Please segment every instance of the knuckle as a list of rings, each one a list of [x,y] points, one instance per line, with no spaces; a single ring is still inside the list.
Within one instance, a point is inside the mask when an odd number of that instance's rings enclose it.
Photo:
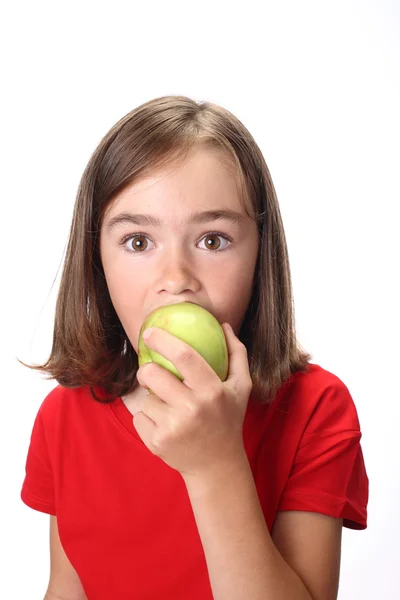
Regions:
[[[183,364],[189,362],[193,357],[193,352],[191,349],[187,348],[183,349],[185,350],[181,350],[178,354],[178,359],[179,363]]]
[[[200,407],[198,403],[196,402],[190,402],[190,401],[186,403],[186,409],[192,418],[197,418],[199,415],[200,411]]]
[[[166,437],[165,433],[161,432],[159,432],[154,435],[152,442],[154,449],[158,452],[162,450],[166,442]]]
[[[244,343],[240,341],[239,344],[240,344],[239,348],[240,347],[242,352],[246,355],[248,354],[247,348]]]
[[[175,440],[178,436],[178,425],[175,419],[171,418],[167,420],[166,426],[161,430],[156,433],[153,443],[157,450],[162,450],[163,448],[167,448],[169,444]]]
[[[140,385],[141,384],[143,383],[143,373],[139,370],[136,375],[137,381],[138,381]]]
[[[147,362],[149,363],[142,364],[142,365],[139,369],[137,374],[139,377],[143,377],[143,375],[147,374],[148,371],[152,369],[153,363],[151,362]]]
[[[162,437],[159,435],[155,435],[152,441],[152,444],[155,449],[158,450],[162,447],[163,443],[162,441]]]
[[[153,373],[154,375],[154,363],[145,363],[147,364],[141,366],[137,372],[137,376],[136,374],[137,379],[140,384],[144,384],[147,380],[150,375],[151,377]]]
[[[244,383],[244,388],[246,392],[250,393],[253,387],[253,383],[251,378],[249,377]]]
[[[158,368],[158,365],[157,364],[153,362],[150,362],[145,364],[145,373],[148,374],[154,374],[155,370],[156,372]]]
[[[216,387],[215,387],[210,386],[207,390],[202,393],[201,398],[201,404],[207,405],[208,404],[213,404],[217,402],[221,394],[221,390],[220,386]]]

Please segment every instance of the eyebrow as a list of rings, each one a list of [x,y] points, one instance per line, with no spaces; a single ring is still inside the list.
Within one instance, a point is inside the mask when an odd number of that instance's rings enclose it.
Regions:
[[[241,222],[245,216],[240,213],[229,209],[221,209],[217,210],[212,210],[190,214],[183,222],[184,225],[193,224],[203,224],[218,220],[222,220],[236,224]],[[127,223],[142,226],[162,227],[162,221],[158,218],[152,215],[146,214],[141,214],[121,213],[110,219],[106,225],[107,232],[109,233],[118,226]]]

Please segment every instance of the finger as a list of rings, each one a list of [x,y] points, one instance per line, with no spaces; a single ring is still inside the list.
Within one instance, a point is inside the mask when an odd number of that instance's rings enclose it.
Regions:
[[[167,413],[169,409],[168,405],[157,395],[154,392],[153,394],[149,394],[144,397],[141,408],[140,410],[158,426],[164,422]]]
[[[227,322],[222,325],[226,337],[228,352],[228,359],[229,369],[228,376],[225,382],[228,385],[237,392],[245,393],[248,389],[250,394],[252,383],[249,367],[247,351],[245,346],[234,333],[232,328]]]
[[[156,429],[164,423],[166,414],[167,406],[159,397],[153,394],[149,394],[143,399],[141,408],[134,415],[133,419],[134,425],[143,442],[152,450],[151,445]]]
[[[151,336],[145,339],[145,344],[170,361],[180,373],[186,386],[192,389],[200,389],[215,384],[216,378],[219,379],[207,362],[200,354],[187,343],[166,331],[157,327],[151,327]]]
[[[154,432],[156,428],[156,424],[142,411],[138,411],[133,417],[134,426],[138,434],[147,447],[150,449],[151,440],[153,439]]]
[[[188,392],[188,388],[176,376],[166,369],[155,363],[146,363],[140,367],[137,373],[137,377],[139,384],[143,387],[151,388],[154,395],[166,406],[180,406],[184,400],[184,394]],[[147,395],[145,400],[147,401]]]

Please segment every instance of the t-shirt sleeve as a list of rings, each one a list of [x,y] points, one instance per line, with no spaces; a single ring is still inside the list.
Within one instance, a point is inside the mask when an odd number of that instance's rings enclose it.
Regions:
[[[54,479],[46,440],[42,414],[43,404],[42,404],[35,419],[31,436],[26,463],[25,472],[25,477],[21,492],[21,500],[28,506],[38,511],[53,515],[56,515],[54,487]]]
[[[343,519],[343,525],[351,529],[365,529],[367,525],[367,508],[369,489],[369,483],[360,442],[361,434],[357,412],[352,398],[346,386],[339,380],[323,392],[309,419],[296,453],[289,478],[281,498],[278,510],[300,510],[320,513]]]

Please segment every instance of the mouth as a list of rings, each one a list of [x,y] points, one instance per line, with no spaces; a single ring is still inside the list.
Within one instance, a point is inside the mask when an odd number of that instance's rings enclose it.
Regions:
[[[188,300],[183,299],[181,300],[177,300],[173,301],[154,307],[147,313],[146,318],[153,312],[156,310],[165,306],[182,303],[184,302],[194,304],[201,306],[199,303]]]
[[[195,302],[191,300],[183,299],[181,300],[175,300],[152,308],[147,314],[145,318],[147,318],[150,314],[156,310],[165,306],[167,306],[175,304],[179,304],[185,302],[185,303],[194,304],[203,308],[209,312],[211,314],[220,322],[219,318],[217,316],[214,311],[211,307],[206,307],[199,303],[200,302]]]

